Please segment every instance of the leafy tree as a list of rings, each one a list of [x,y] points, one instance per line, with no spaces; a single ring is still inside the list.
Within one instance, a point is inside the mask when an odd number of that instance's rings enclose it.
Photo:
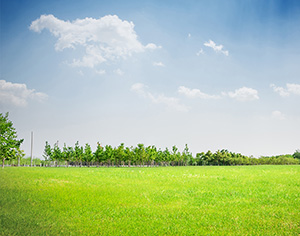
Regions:
[[[183,152],[182,153],[182,157],[181,159],[184,165],[187,165],[190,161],[192,158],[193,160],[192,153],[189,152],[189,149],[187,144],[185,144],[185,147]]]
[[[119,168],[120,162],[121,161],[122,161],[124,165],[125,150],[124,145],[124,143],[122,143],[114,150],[115,156],[115,163]]]
[[[46,163],[50,160],[52,159],[52,153],[53,155],[52,150],[50,145],[47,140],[46,142],[43,155],[44,158]]]
[[[58,145],[58,141],[56,144],[55,142],[53,149],[52,154],[53,152],[52,156],[52,160],[56,162],[56,164],[57,166],[57,162],[60,162],[61,161],[63,156],[62,157],[62,152],[59,147]]]
[[[105,155],[105,160],[107,163],[108,168],[112,162],[113,164],[114,158],[114,151],[111,145],[106,145],[105,148],[104,157]]]
[[[74,151],[73,147],[67,147],[66,144],[64,144],[62,156],[63,156],[63,160],[66,161],[67,167],[69,167],[69,162],[72,161],[72,160],[74,156]]]
[[[137,160],[140,164],[142,164],[143,167],[144,165],[144,163],[146,159],[147,155],[144,144],[138,144],[136,148],[135,147],[135,152]]]
[[[88,163],[88,167],[90,167],[90,163],[93,161],[93,157],[94,157],[92,152],[91,147],[87,142],[84,149],[84,153],[83,157],[84,155],[84,160]]]
[[[300,149],[299,149],[297,150],[296,150],[294,154],[293,155],[293,156],[295,159],[299,159],[300,161]]]
[[[169,165],[171,159],[171,155],[169,150],[168,149],[167,147],[163,152],[162,155],[162,161],[165,166],[168,165]]]
[[[199,165],[207,165],[208,163],[206,159],[205,158],[205,153],[203,152],[199,153],[197,153],[196,156],[196,164]]]
[[[159,149],[156,154],[155,161],[157,164],[162,164],[163,160],[163,151],[160,149]]]
[[[102,163],[103,160],[104,162],[104,152],[103,147],[99,144],[101,143],[97,142],[97,148],[93,155],[94,155],[94,159],[95,159],[97,163]]]
[[[175,162],[179,163],[177,162],[179,162],[179,158],[180,154],[178,151],[178,149],[175,145],[172,147],[171,162],[172,166],[175,165]]]
[[[23,141],[23,139],[19,140],[17,138],[17,134],[12,122],[8,118],[8,114],[7,112],[4,116],[1,112],[0,117],[0,157],[2,160],[2,166],[4,169],[4,161],[7,159],[11,159],[16,158],[16,152],[17,150],[20,146]]]
[[[211,165],[213,161],[213,154],[209,149],[204,155],[203,159],[204,159],[206,163],[207,161],[207,164]]]
[[[20,162],[21,160],[25,155],[24,151],[22,150],[18,147],[16,150],[16,157],[18,160],[18,166],[20,166]]]
[[[75,143],[74,152],[75,161],[78,163],[80,162],[80,167],[82,167],[83,151],[83,147],[81,147],[80,148],[79,143],[78,141]]]
[[[151,167],[154,166],[154,162],[157,155],[157,150],[155,146],[153,144],[152,146],[148,146],[146,149],[148,159],[148,163],[150,163]]]
[[[125,151],[125,155],[128,165],[128,167],[131,167],[131,163],[134,158],[133,146],[132,148],[132,145],[129,149],[129,147],[126,147]]]

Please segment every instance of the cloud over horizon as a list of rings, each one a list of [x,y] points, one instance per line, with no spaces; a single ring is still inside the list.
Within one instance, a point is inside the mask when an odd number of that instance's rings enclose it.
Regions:
[[[28,89],[26,85],[27,84],[14,83],[8,82],[4,80],[0,80],[0,103],[6,105],[12,105],[21,107],[25,107],[28,103],[28,100],[35,100],[41,102],[45,100],[48,96],[47,94],[40,92],[36,92],[35,89]]]
[[[153,62],[153,66],[161,67],[165,67],[165,65],[161,62]]]
[[[162,104],[166,105],[170,109],[182,112],[186,112],[190,109],[188,107],[180,103],[179,99],[174,97],[168,97],[163,94],[155,95],[147,91],[148,87],[141,83],[136,83],[131,86],[131,91],[135,92],[136,93],[145,98],[149,99],[154,103],[158,104]]]
[[[287,97],[291,95],[292,94],[296,95],[300,95],[300,84],[293,84],[287,83],[286,86],[286,88],[280,87],[278,87],[273,84],[272,84],[269,86],[274,89],[272,90],[277,93],[282,97]]]
[[[286,116],[281,112],[277,110],[275,111],[273,111],[271,115],[272,118],[278,120],[285,120],[286,118]]]
[[[244,102],[245,101],[252,101],[257,100],[259,99],[258,92],[257,90],[250,88],[246,87],[242,87],[242,88],[237,89],[233,92],[229,92],[227,93],[225,92],[221,93],[225,96],[227,96],[234,99],[238,101]]]
[[[202,92],[198,89],[191,89],[184,86],[180,86],[178,89],[178,91],[179,93],[184,95],[190,98],[193,98],[198,97],[202,99],[218,99],[221,97],[217,95],[210,95]]]

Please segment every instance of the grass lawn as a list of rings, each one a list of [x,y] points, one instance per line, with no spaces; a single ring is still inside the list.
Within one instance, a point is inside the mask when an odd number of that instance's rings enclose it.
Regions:
[[[0,235],[300,235],[300,165],[296,166],[245,166],[213,167],[171,167],[149,168],[50,168],[8,167],[0,170]]]

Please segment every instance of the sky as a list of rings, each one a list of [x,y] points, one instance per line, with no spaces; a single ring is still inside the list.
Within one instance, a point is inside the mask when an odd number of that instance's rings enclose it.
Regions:
[[[28,157],[30,153],[30,134],[34,134],[33,157],[42,158],[46,140],[52,145],[58,141],[60,148],[65,144],[72,147],[77,140],[83,146],[88,142],[94,150],[97,144],[117,146],[122,142],[127,146],[136,146],[138,142],[164,149],[176,145],[181,151],[187,143],[194,156],[199,152],[214,151],[223,149],[256,157],[267,155],[293,154],[300,146],[300,6],[300,0],[227,0],[175,1],[92,0],[82,1],[2,0],[1,4],[0,89],[0,113],[8,112],[20,139],[24,139],[22,147]]]

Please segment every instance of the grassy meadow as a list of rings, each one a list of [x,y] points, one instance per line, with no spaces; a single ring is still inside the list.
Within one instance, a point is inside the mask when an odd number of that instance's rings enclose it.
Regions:
[[[300,235],[300,165],[294,166],[233,166],[171,167],[149,168],[50,168],[8,167],[0,170],[0,235]]]

